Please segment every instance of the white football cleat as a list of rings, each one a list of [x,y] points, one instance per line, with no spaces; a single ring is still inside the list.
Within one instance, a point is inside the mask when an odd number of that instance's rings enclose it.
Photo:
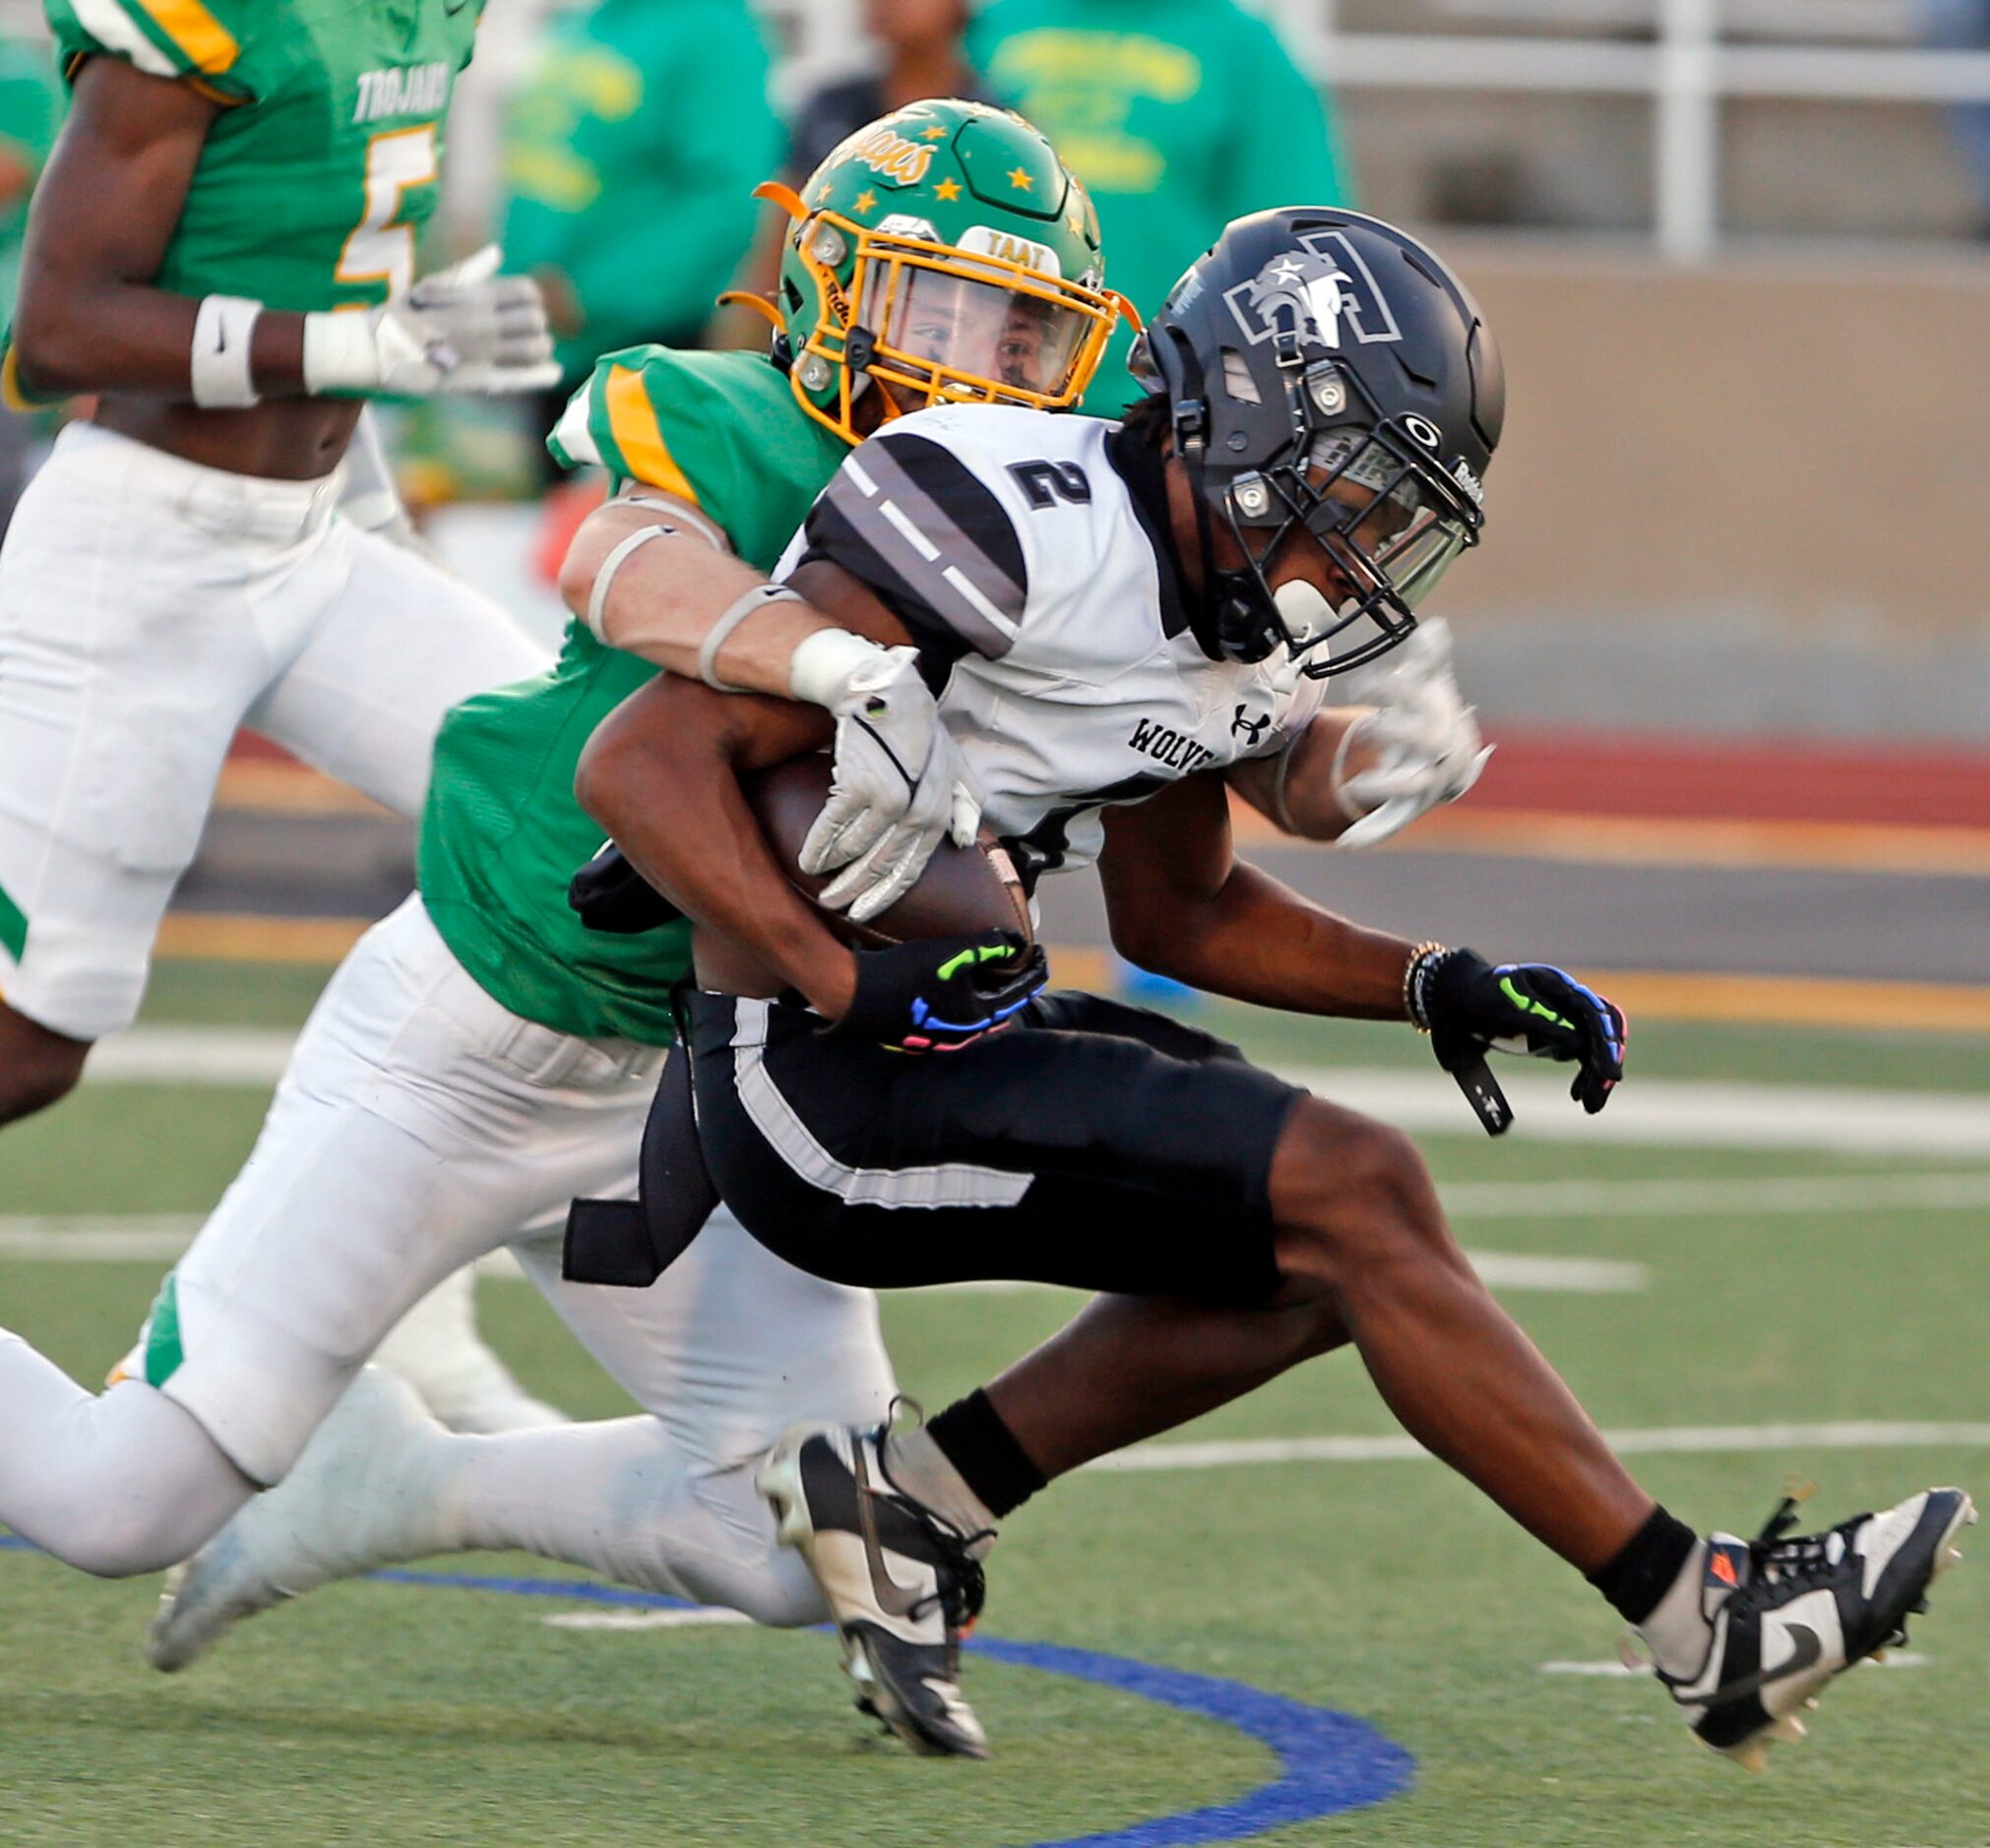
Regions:
[[[449,1438],[407,1383],[371,1365],[363,1370],[313,1438],[285,1481],[256,1497],[204,1548],[170,1572],[144,1646],[151,1665],[167,1674],[184,1668],[212,1647],[236,1623],[334,1580],[445,1549],[428,1490],[435,1478],[424,1460]]]
[[[829,1604],[842,1643],[844,1667],[856,1689],[856,1704],[922,1756],[990,1756],[986,1734],[959,1689],[959,1644],[982,1607],[983,1571],[969,1549],[988,1535],[967,1535],[892,1482],[880,1456],[886,1430],[818,1426],[792,1429],[773,1450],[755,1481],[778,1516],[780,1540],[800,1552]]]
[[[1887,1649],[1906,1642],[1905,1618],[1927,1609],[1926,1591],[1936,1576],[1960,1558],[1955,1538],[1977,1514],[1969,1497],[1957,1488],[1924,1491],[1889,1510],[1854,1517],[1822,1534],[1784,1538],[1795,1519],[1795,1501],[1786,1499],[1753,1543],[1720,1533],[1709,1537],[1701,1604],[1712,1632],[1706,1659],[1692,1676],[1657,1673],[1700,1740],[1753,1770],[1764,1769],[1767,1746],[1807,1736],[1800,1712],[1817,1705],[1817,1694],[1832,1678],[1864,1659],[1884,1659]]]

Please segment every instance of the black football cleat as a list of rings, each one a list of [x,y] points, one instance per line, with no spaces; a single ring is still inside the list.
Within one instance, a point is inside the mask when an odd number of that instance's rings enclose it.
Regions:
[[[879,1454],[886,1430],[804,1425],[789,1432],[772,1452],[755,1480],[778,1517],[780,1540],[800,1552],[829,1603],[842,1645],[844,1666],[857,1690],[856,1704],[922,1756],[991,1756],[985,1733],[958,1688],[960,1640],[980,1611],[984,1594],[983,1571],[968,1549],[985,1535],[967,1535],[889,1481]]]
[[[1958,1488],[1938,1488],[1920,1493],[1889,1510],[1856,1516],[1822,1534],[1785,1538],[1796,1517],[1794,1501],[1786,1498],[1754,1542],[1716,1533],[1709,1538],[1701,1607],[1713,1627],[1708,1655],[1696,1674],[1677,1677],[1658,1672],[1699,1740],[1756,1771],[1764,1768],[1768,1745],[1805,1737],[1800,1711],[1817,1706],[1817,1694],[1835,1675],[1906,1641],[1905,1618],[1924,1609],[1932,1580],[1961,1557],[1955,1543],[1960,1529],[1977,1518],[1971,1499]]]

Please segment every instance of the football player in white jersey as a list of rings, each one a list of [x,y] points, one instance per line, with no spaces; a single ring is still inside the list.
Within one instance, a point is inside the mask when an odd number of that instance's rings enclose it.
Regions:
[[[761,1478],[833,1607],[861,1700],[919,1751],[985,1756],[988,1745],[958,1685],[958,1631],[976,1608],[995,1524],[1054,1476],[1231,1398],[1307,1357],[1351,1343],[1403,1427],[1593,1583],[1641,1634],[1693,1731],[1715,1749],[1755,1757],[1831,1677],[1896,1638],[1974,1509],[1959,1489],[1937,1489],[1799,1540],[1786,1505],[1754,1543],[1695,1532],[1643,1490],[1461,1254],[1414,1144],[1395,1130],[1310,1096],[1183,1024],[1085,995],[1045,995],[1042,955],[1013,931],[852,953],[794,893],[753,822],[737,777],[822,744],[823,724],[791,705],[728,700],[677,679],[646,688],[603,726],[581,770],[581,795],[641,872],[694,918],[698,987],[684,998],[700,1140],[717,1190],[747,1230],[802,1269],[874,1288],[1019,1277],[1106,1292],[1057,1339],[906,1436],[884,1427],[789,1433]],[[1624,1016],[1566,972],[1359,928],[1233,859],[1225,791],[1239,781],[1292,811],[1333,801],[1332,729],[1309,724],[1324,675],[1402,642],[1433,583],[1480,534],[1482,479],[1503,421],[1498,352],[1472,299],[1434,255],[1392,227],[1339,211],[1279,210],[1237,221],[1182,280],[1148,336],[1154,397],[1120,428],[1007,410],[917,413],[860,445],[819,501],[788,558],[796,587],[854,629],[916,647],[997,829],[1037,872],[1096,862],[1116,945],[1139,963],[1202,989],[1290,1011],[1414,1022],[1495,1134],[1509,1118],[1483,1055],[1493,1047],[1574,1063],[1573,1098],[1597,1112],[1623,1075]]]

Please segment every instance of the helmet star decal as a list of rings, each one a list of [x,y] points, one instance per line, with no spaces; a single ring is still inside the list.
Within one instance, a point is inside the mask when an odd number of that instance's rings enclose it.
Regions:
[[[1033,190],[1033,180],[1027,171],[1019,165],[1010,171],[1007,176],[1012,187],[1024,191]]]

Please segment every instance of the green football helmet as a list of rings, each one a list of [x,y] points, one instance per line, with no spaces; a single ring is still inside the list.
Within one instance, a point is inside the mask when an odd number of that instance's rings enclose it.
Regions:
[[[938,402],[988,401],[1058,410],[1078,402],[1094,374],[1119,315],[1132,309],[1103,285],[1097,217],[1089,197],[1037,131],[1012,112],[962,100],[925,100],[906,105],[850,136],[811,175],[799,196],[775,182],[759,189],[790,213],[776,304],[797,399],[807,413],[854,444],[853,413],[859,395],[875,387],[886,418]]]

